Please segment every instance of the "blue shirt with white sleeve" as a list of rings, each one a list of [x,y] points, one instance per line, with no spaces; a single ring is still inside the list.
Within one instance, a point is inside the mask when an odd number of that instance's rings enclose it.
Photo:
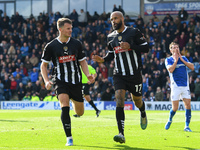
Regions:
[[[187,66],[180,60],[180,59],[179,57],[175,70],[171,73],[169,72],[170,79],[171,83],[171,86],[182,86],[186,87],[184,86],[189,86],[189,82],[188,73],[186,69]],[[172,65],[174,64],[174,60],[172,56],[169,57],[165,59],[165,64],[166,68],[168,68]],[[184,56],[181,57],[187,62],[189,62],[188,59]]]

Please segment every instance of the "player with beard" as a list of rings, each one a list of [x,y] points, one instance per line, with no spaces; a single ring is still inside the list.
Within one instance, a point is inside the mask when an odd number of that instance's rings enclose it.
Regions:
[[[131,94],[131,96],[135,105],[140,111],[140,123],[142,130],[146,129],[147,125],[147,118],[145,110],[145,105],[142,99],[142,76],[141,72],[142,66],[141,57],[141,53],[145,52],[146,54],[149,50],[149,47],[143,35],[139,30],[140,29],[125,26],[124,22],[124,18],[122,12],[116,11],[111,14],[110,18],[114,31],[108,35],[108,45],[109,51],[105,57],[101,57],[96,55],[93,56],[93,60],[102,63],[108,61],[110,61],[114,59],[115,63],[114,75],[113,76],[115,92],[116,102],[116,117],[119,133],[118,135],[114,136],[114,141],[121,143],[125,143],[124,131],[124,127],[125,117],[124,108],[125,94],[127,89]]]

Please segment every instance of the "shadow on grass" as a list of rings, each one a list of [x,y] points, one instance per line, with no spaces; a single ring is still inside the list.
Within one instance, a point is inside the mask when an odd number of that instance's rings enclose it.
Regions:
[[[1,119],[0,122],[2,121],[3,122],[28,122],[30,121],[17,120],[5,120]]]
[[[144,148],[131,147],[127,145],[122,144],[124,145],[116,145],[113,147],[107,147],[97,146],[85,145],[81,145],[81,147],[89,147],[95,149],[93,150],[98,149],[104,149],[109,150],[107,149],[120,150],[124,150],[122,149],[127,150],[155,150],[155,147],[154,149]]]
[[[115,149],[117,149],[124,150],[122,149],[129,150],[155,150],[155,148],[152,149],[148,148],[141,148],[135,147],[131,147],[127,145],[115,145]]]
[[[176,146],[167,146],[171,148],[169,149],[175,149],[179,148],[187,150],[197,150],[197,148],[184,147]],[[199,148],[198,147],[198,149],[199,149]]]

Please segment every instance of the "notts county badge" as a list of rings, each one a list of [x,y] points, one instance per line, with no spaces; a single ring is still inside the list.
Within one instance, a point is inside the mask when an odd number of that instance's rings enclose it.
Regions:
[[[66,46],[63,47],[64,51],[65,52],[63,53],[68,55],[68,47]]]
[[[122,36],[118,36],[118,41],[121,42],[122,40]]]

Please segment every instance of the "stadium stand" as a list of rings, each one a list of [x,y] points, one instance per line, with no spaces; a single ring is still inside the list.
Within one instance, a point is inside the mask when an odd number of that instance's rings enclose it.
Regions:
[[[30,16],[30,18],[25,18],[18,13],[15,13],[12,17],[4,16],[1,17],[0,30],[0,89],[0,100],[22,100],[27,94],[26,88],[31,81],[31,87],[36,87],[36,84],[41,86],[41,88],[31,92],[29,91],[30,95],[34,94],[39,97],[41,101],[46,100],[45,97],[51,95],[52,97],[56,94],[53,90],[47,91],[44,87],[44,83],[41,77],[40,68],[40,62],[42,51],[47,43],[57,36],[56,22],[51,20],[55,20],[61,17],[70,17],[68,16],[63,16],[59,13],[59,15],[44,13],[40,13],[38,17]],[[196,83],[197,78],[200,78],[200,31],[199,26],[196,25],[198,21],[194,21],[194,27],[190,22],[194,20],[191,19],[180,22],[180,26],[174,21],[169,19],[165,21],[160,20],[155,22],[151,19],[146,23],[144,23],[142,18],[141,17],[133,21],[126,22],[126,26],[132,26],[140,29],[143,33],[149,43],[150,53],[142,55],[143,69],[143,76],[145,79],[145,85],[152,88],[151,95],[146,93],[148,91],[143,92],[143,101],[152,101],[152,95],[155,95],[157,87],[160,87],[164,95],[163,98],[164,101],[169,101],[169,84],[167,78],[168,74],[164,65],[164,59],[171,54],[169,54],[169,43],[173,41],[181,44],[181,35],[184,31],[183,37],[185,41],[183,44],[182,54],[185,54],[195,66],[195,73],[190,73],[193,82]],[[90,94],[93,100],[101,100],[100,96],[108,87],[112,93],[111,100],[115,100],[113,85],[109,81],[112,81],[110,75],[108,80],[108,72],[102,72],[102,66],[92,61],[90,56],[95,53],[101,56],[105,56],[108,50],[106,43],[106,37],[112,30],[111,24],[108,18],[101,19],[104,14],[102,13],[99,18],[95,16],[91,16],[86,25],[79,26],[76,21],[76,27],[73,28],[72,36],[80,40],[83,44],[84,49],[86,53],[88,64],[92,65],[95,68],[98,75],[95,83],[90,90]],[[17,81],[16,91],[11,93],[10,89],[11,85],[10,86],[11,80]],[[185,46],[188,44],[189,39],[192,39],[193,45],[192,50]],[[52,64],[49,64],[49,78],[51,78]],[[106,63],[104,67],[109,68],[110,62]],[[195,97],[191,99],[196,101],[199,97]],[[127,92],[126,100],[130,99]],[[186,23],[186,27],[182,25]],[[186,54],[190,52],[190,56]],[[196,91],[200,91],[198,88]],[[16,68],[18,68],[17,73]],[[192,89],[192,84],[190,84]]]

